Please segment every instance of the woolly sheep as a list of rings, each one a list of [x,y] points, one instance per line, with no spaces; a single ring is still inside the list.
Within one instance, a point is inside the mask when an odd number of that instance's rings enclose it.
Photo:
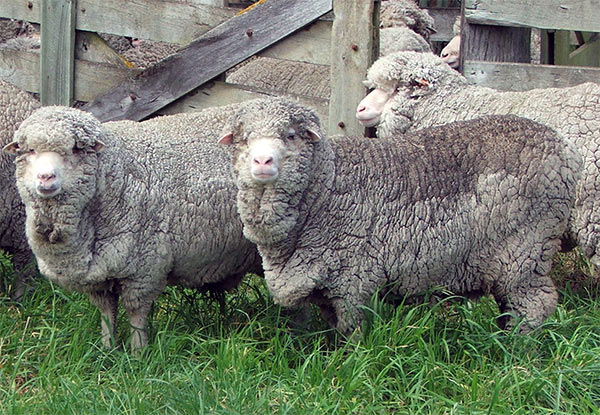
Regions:
[[[26,232],[29,244],[37,258],[41,273],[64,288],[86,293],[102,314],[102,342],[108,348],[114,338],[118,298],[130,316],[132,350],[137,351],[147,343],[146,322],[152,303],[168,284],[217,290],[232,287],[246,272],[261,272],[260,259],[255,247],[242,236],[242,225],[236,213],[234,180],[225,165],[230,162],[230,155],[217,145],[211,129],[223,127],[221,107],[195,113],[161,117],[142,122],[120,121],[102,124],[90,114],[73,108],[44,106],[25,120],[15,134],[15,141],[4,148],[6,152],[17,153],[17,186],[26,208]]]
[[[244,85],[256,88],[275,90],[290,94],[309,96],[326,99],[330,97],[330,66],[263,57],[259,57],[246,62],[227,75],[227,83]]]
[[[421,36],[407,27],[390,27],[388,28],[380,29],[380,48],[379,55],[384,56],[399,51],[407,51],[407,50],[419,52],[432,52],[430,44]]]
[[[459,120],[466,120],[489,114],[513,114],[531,119],[553,128],[575,144],[583,156],[584,166],[582,181],[578,184],[576,205],[573,210],[568,232],[564,238],[564,251],[569,250],[578,245],[584,254],[596,265],[600,265],[600,157],[598,150],[600,143],[600,85],[593,83],[585,83],[573,87],[538,89],[522,92],[500,92],[489,88],[468,84],[463,76],[450,68],[438,57],[432,54],[422,54],[407,52],[400,52],[377,60],[368,71],[366,85],[374,89],[357,107],[357,116],[365,126],[377,126],[377,136],[384,137]]]
[[[14,165],[11,158],[7,155],[0,153],[0,211],[0,249],[10,253],[12,257],[17,276],[14,284],[12,296],[18,301],[24,293],[26,279],[37,273],[32,254],[29,248],[25,234],[25,210],[20,198],[15,184]],[[0,148],[12,141],[13,135],[20,123],[39,107],[39,103],[30,95],[7,82],[0,80],[0,134]]]
[[[438,286],[459,294],[493,293],[502,310],[524,318],[523,332],[541,324],[554,309],[558,297],[547,272],[565,229],[582,161],[574,146],[543,125],[514,116],[492,117],[423,130],[394,140],[376,140],[360,137],[324,138],[315,112],[285,99],[248,101],[231,119],[220,142],[231,145],[238,188],[237,205],[244,227],[244,235],[258,246],[263,262],[267,285],[276,302],[291,308],[310,301],[320,307],[324,317],[341,332],[350,333],[362,319],[361,308],[376,292],[411,296]]]
[[[381,2],[380,11],[380,28],[399,27],[406,27],[418,34],[429,43],[430,41],[430,36],[436,32],[433,18],[431,17],[426,9],[421,9],[414,1],[408,0],[389,0]]]

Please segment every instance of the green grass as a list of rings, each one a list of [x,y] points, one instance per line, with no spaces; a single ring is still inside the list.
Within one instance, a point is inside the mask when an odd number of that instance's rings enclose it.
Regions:
[[[40,279],[19,307],[4,295],[0,297],[0,414],[365,414],[600,414],[600,300],[596,291],[584,289],[574,292],[567,284],[558,309],[543,327],[528,337],[499,330],[495,321],[498,311],[494,302],[486,298],[477,302],[449,299],[435,305],[373,305],[362,334],[344,342],[315,315],[300,328],[289,313],[273,304],[259,278],[250,278],[241,288],[225,297],[225,305],[195,293],[171,289],[155,304],[150,332],[151,344],[138,358],[119,350],[105,351],[99,342],[99,314],[83,295],[68,293]],[[127,323],[124,314],[119,315],[121,342],[126,342]],[[4,282],[12,279],[9,265],[0,269]]]

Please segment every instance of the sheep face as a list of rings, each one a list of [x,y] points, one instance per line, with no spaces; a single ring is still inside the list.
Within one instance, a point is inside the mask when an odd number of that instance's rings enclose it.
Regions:
[[[64,178],[65,163],[70,164],[70,160],[65,160],[59,153],[53,152],[45,152],[37,153],[33,148],[18,157],[17,162],[19,166],[24,166],[22,174],[24,184],[30,191],[36,193],[43,198],[50,198],[56,196],[61,192]]]
[[[452,69],[457,69],[459,65],[460,45],[460,35],[458,35],[451,39],[451,40],[441,51],[440,56],[444,62],[446,62]]]
[[[255,243],[270,245],[283,241],[295,225],[299,215],[298,204],[315,174],[314,159],[322,135],[318,118],[314,112],[289,101],[281,99],[267,99],[248,102],[229,120],[220,143],[231,146],[233,154],[233,169],[239,190],[237,200],[238,212],[252,212],[245,216],[243,232],[246,238]],[[280,203],[284,199],[288,203]]]
[[[84,130],[65,129],[66,123],[62,123],[53,107],[47,107],[35,112],[32,116],[25,120],[16,132],[14,141],[3,148],[5,153],[16,155],[16,167],[17,184],[22,197],[26,203],[30,199],[51,199],[65,193],[70,194],[87,194],[89,190],[83,191],[82,186],[90,185],[90,178],[93,174],[89,167],[96,165],[96,153],[102,150],[104,146],[100,140],[81,140],[79,136]]]
[[[385,110],[386,105],[391,105],[391,99],[397,92],[390,93],[382,89],[376,88],[365,97],[359,104],[356,111],[356,116],[361,123],[366,127],[372,127],[378,125],[382,115]]]
[[[309,125],[294,118],[293,114],[286,114],[281,107],[275,111],[265,109],[266,116],[259,121],[254,123],[244,120],[244,111],[227,126],[225,133],[220,140],[220,144],[233,145],[234,151],[234,169],[241,180],[245,180],[247,185],[272,185],[279,180],[288,183],[290,175],[306,170],[308,165],[306,154],[312,153],[311,147],[313,143],[319,141],[321,134],[318,122]]]

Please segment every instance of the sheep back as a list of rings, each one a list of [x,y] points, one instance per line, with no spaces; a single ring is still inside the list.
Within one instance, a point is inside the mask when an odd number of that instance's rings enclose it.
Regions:
[[[379,59],[369,70],[367,84],[372,88],[381,88],[387,91],[399,91],[386,106],[377,129],[378,137],[386,137],[461,120],[469,120],[483,115],[498,114],[513,114],[533,120],[553,128],[574,144],[583,156],[584,166],[581,181],[578,185],[577,198],[568,231],[563,237],[565,250],[578,246],[594,264],[600,265],[600,207],[597,202],[600,198],[600,160],[597,152],[600,147],[600,85],[589,82],[566,88],[548,88],[517,92],[502,92],[476,85],[469,85],[461,74],[449,68],[440,58],[430,54],[400,52]]]

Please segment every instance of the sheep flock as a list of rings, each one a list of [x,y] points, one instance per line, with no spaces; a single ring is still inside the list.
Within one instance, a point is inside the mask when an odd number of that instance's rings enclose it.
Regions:
[[[326,136],[316,111],[299,103],[292,96],[330,97],[329,66],[256,57],[229,70],[226,82],[272,91],[276,96],[139,121],[100,122],[93,114],[69,106],[42,106],[31,95],[0,79],[0,187],[0,249],[11,255],[17,275],[13,298],[22,299],[27,281],[38,273],[63,289],[84,293],[100,312],[100,343],[107,348],[118,346],[117,319],[119,304],[127,313],[131,349],[136,354],[149,343],[147,328],[153,302],[171,285],[219,293],[234,289],[247,274],[260,275],[275,302],[285,308],[316,307],[328,324],[346,336],[358,331],[365,318],[364,310],[374,298],[420,299],[426,291],[439,290],[474,299],[489,294],[499,305],[498,325],[526,334],[542,326],[560,301],[550,274],[554,254],[578,247],[591,263],[600,267],[600,85],[591,82],[568,88],[549,88],[520,92],[503,92],[471,84],[456,70],[460,37],[455,37],[438,57],[432,53],[433,18],[412,0],[382,0],[380,18],[380,56],[365,75],[365,85],[372,91],[356,106],[356,117],[366,127],[376,127],[378,138]],[[126,60],[143,69],[177,50],[175,46],[108,36],[104,38]],[[0,27],[4,47],[25,50],[40,48],[35,26],[12,23]]]

